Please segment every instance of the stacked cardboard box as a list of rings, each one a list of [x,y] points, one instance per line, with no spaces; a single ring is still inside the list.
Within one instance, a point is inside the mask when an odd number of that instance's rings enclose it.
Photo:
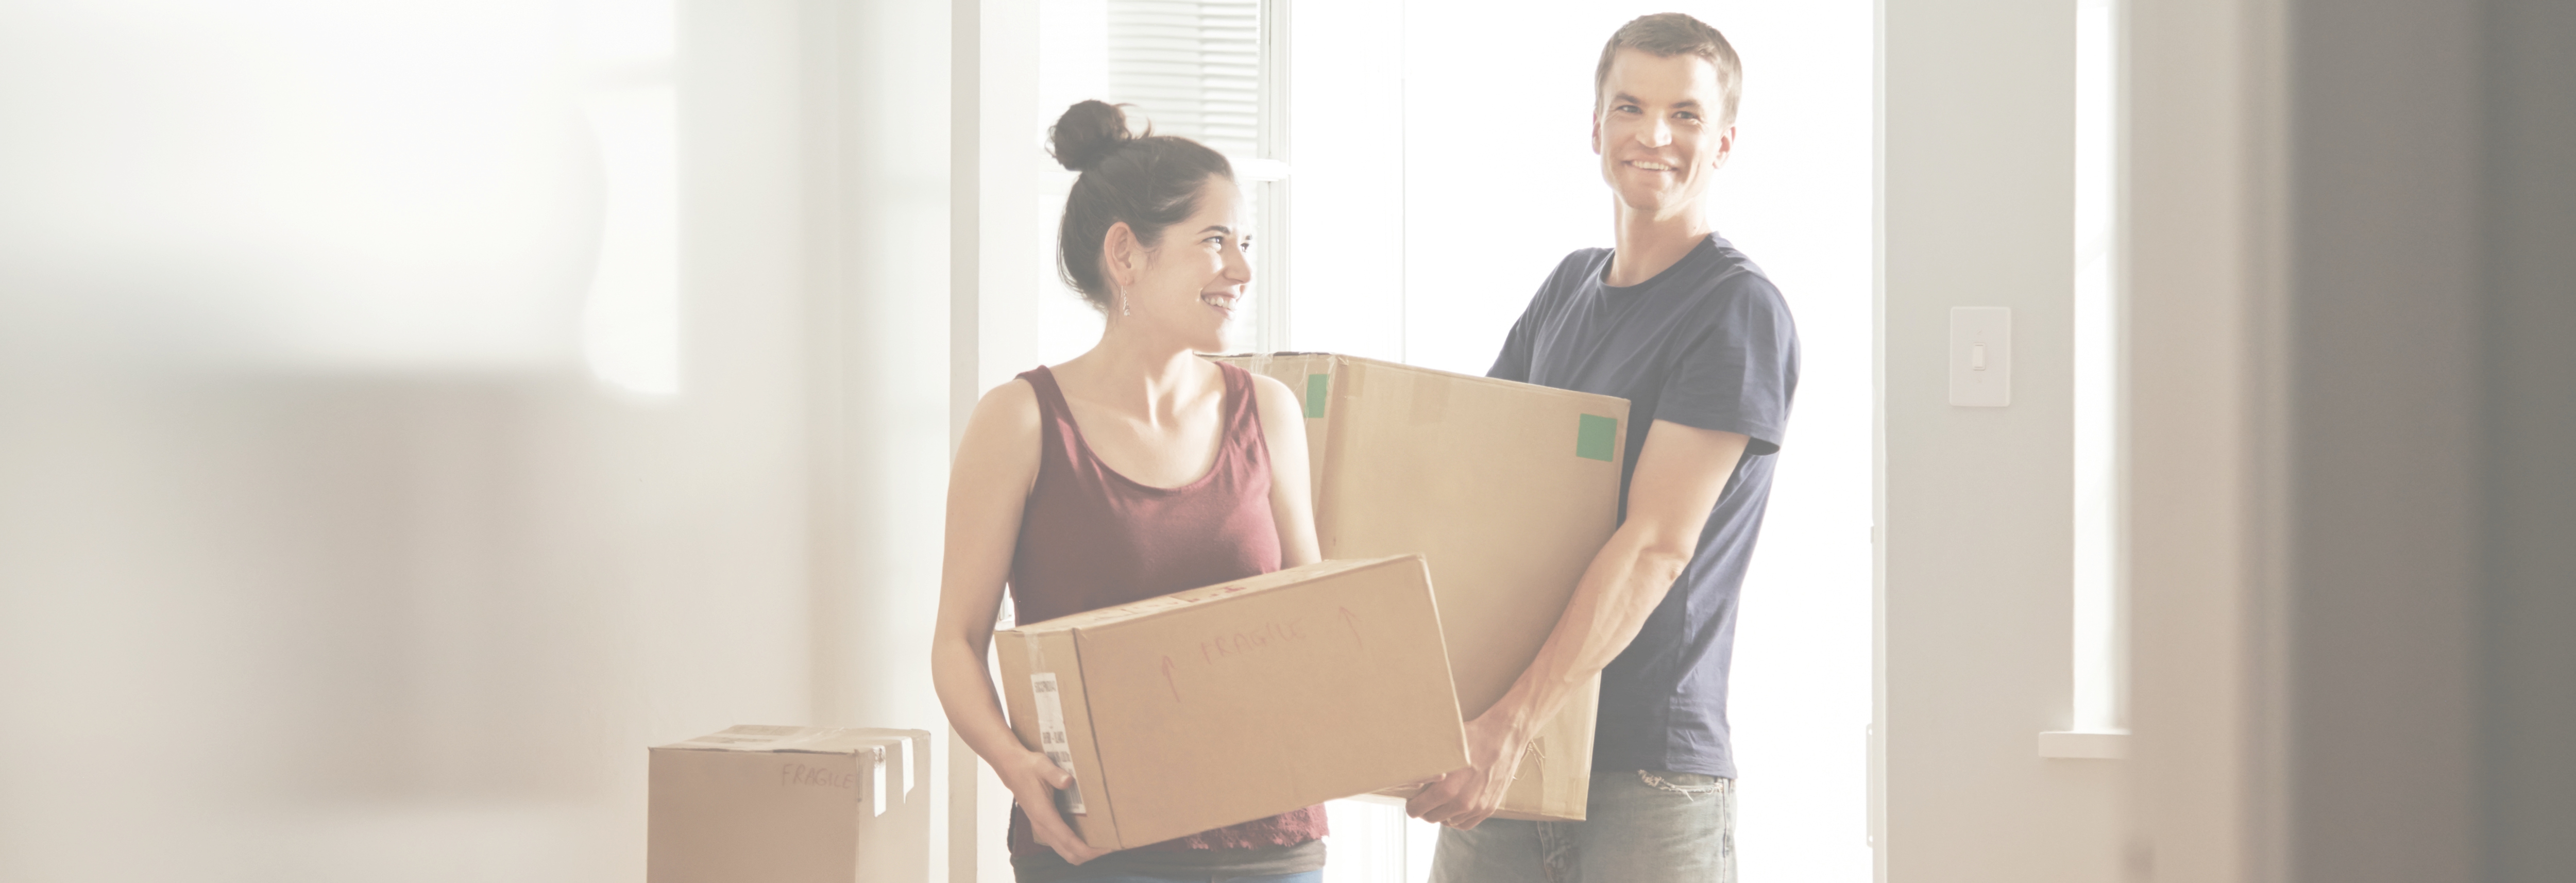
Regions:
[[[1300,396],[1307,422],[1317,530],[1326,559],[1421,553],[1429,565],[1462,711],[1471,718],[1491,707],[1535,657],[1585,569],[1615,529],[1628,420],[1626,400],[1331,354],[1280,353],[1219,358],[1284,382]],[[1580,820],[1587,795],[1598,684],[1595,678],[1545,724],[1523,758],[1500,815],[1505,818]]]
[[[1435,776],[1465,763],[1464,740],[1434,601],[1420,557],[1403,556],[1361,561],[1329,561],[1009,629],[995,636],[1008,715],[1023,745],[1046,752],[1074,775],[1075,787],[1058,793],[1058,809],[1088,844],[1104,849],[1131,848]]]
[[[919,730],[818,728],[746,725],[649,750],[648,883],[712,883],[751,880],[803,883],[928,880],[931,839],[929,732]]]

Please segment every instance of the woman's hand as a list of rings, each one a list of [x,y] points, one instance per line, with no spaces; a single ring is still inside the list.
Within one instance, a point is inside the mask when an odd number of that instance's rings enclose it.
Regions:
[[[1041,752],[1022,750],[1016,757],[995,766],[996,773],[1012,793],[1029,819],[1036,841],[1053,849],[1070,864],[1079,865],[1109,852],[1091,846],[1065,822],[1056,807],[1055,793],[1073,785],[1073,777]]]

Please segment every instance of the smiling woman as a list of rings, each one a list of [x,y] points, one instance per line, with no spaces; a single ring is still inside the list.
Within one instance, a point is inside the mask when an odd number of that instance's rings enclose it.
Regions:
[[[1323,862],[1324,809],[1314,806],[1133,849],[1104,853],[1058,811],[1053,796],[1073,779],[1045,754],[1027,749],[1006,723],[986,659],[1006,591],[1020,621],[1040,621],[1317,561],[1301,408],[1283,383],[1198,357],[1223,346],[1225,326],[1251,278],[1239,191],[1225,157],[1189,138],[1132,133],[1119,107],[1088,99],[1069,108],[1050,131],[1054,158],[1079,175],[1066,199],[1057,241],[1059,274],[1107,319],[1097,344],[1073,359],[1027,371],[981,398],[959,443],[951,478],[939,621],[933,637],[933,677],[955,733],[991,767],[1015,799],[1009,851],[1020,881],[1113,880],[1131,875],[1316,880]]]
[[[1192,341],[1201,352],[1223,349],[1222,327],[1251,277],[1243,253],[1250,243],[1236,208],[1241,199],[1228,161],[1212,149],[1186,138],[1131,133],[1122,109],[1097,100],[1087,100],[1070,107],[1052,130],[1053,154],[1067,169],[1081,173],[1067,199],[1059,231],[1058,266],[1062,280],[1103,313],[1126,319],[1135,317],[1135,287],[1149,268],[1182,269],[1181,251],[1163,252],[1167,232],[1189,235],[1192,255],[1203,251],[1217,266],[1216,280],[1201,280],[1195,298],[1216,311],[1209,336]],[[1202,314],[1192,324],[1208,321]]]

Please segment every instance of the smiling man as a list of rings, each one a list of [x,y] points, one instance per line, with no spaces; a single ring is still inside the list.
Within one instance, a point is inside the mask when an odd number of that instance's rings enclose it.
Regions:
[[[1638,17],[1610,37],[1596,72],[1592,141],[1616,207],[1615,249],[1579,249],[1560,262],[1512,329],[1490,376],[1623,397],[1632,402],[1620,526],[1580,579],[1567,609],[1535,659],[1503,699],[1468,725],[1470,766],[1448,774],[1412,800],[1411,814],[1445,825],[1432,876],[1441,883],[1734,881],[1734,769],[1725,706],[1738,594],[1760,525],[1799,370],[1795,325],[1777,289],[1749,259],[1712,230],[1707,210],[1709,184],[1731,153],[1742,67],[1720,32],[1685,14]],[[1586,822],[1489,820],[1532,733],[1595,671],[1603,676]]]

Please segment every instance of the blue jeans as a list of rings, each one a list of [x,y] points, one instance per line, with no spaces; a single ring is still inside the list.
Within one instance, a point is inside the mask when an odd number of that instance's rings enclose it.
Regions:
[[[1490,819],[1468,832],[1444,827],[1434,855],[1431,883],[1736,883],[1733,835],[1735,798],[1732,781],[1705,775],[1649,771],[1596,772],[1590,784],[1586,822],[1537,822]]]
[[[1200,877],[1182,878],[1120,874],[1109,876],[1072,878],[1080,883],[1322,883],[1322,874],[1319,870],[1301,873],[1247,877],[1228,877],[1214,878]]]

